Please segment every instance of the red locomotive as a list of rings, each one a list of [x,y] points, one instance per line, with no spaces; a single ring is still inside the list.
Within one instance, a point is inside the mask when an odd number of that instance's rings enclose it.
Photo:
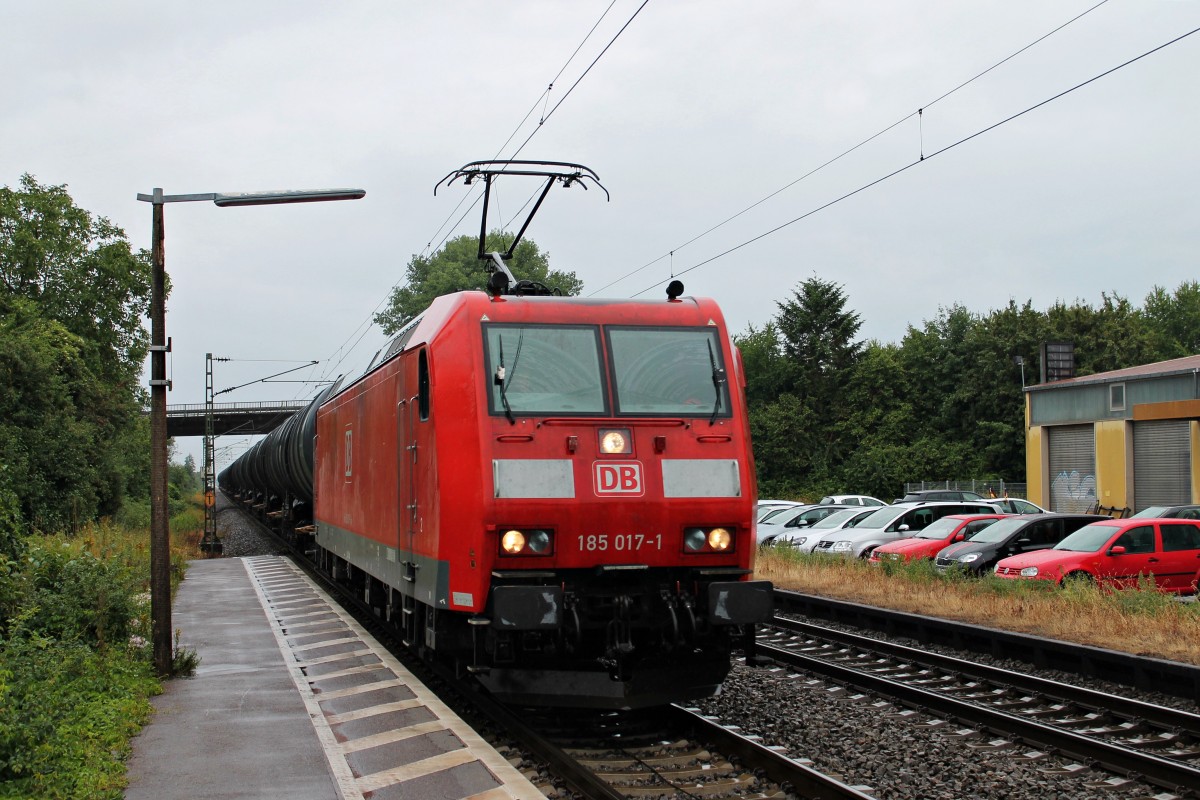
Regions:
[[[368,602],[402,631],[405,642],[428,656],[451,656],[494,694],[510,703],[629,708],[708,696],[720,689],[736,644],[752,648],[754,624],[771,616],[771,583],[753,580],[755,483],[740,359],[714,301],[682,297],[677,281],[665,302],[514,295],[506,271],[494,273],[488,293],[471,291],[441,297],[397,334],[381,362],[354,383],[315,401],[315,444],[311,409],[261,442],[221,475],[222,489],[281,510],[290,533],[311,531],[317,563],[335,577],[353,582]],[[289,468],[289,456],[311,446],[312,491],[304,492],[304,458]]]

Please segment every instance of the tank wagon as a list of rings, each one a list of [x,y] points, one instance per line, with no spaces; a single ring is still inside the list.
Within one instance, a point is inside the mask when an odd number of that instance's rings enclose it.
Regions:
[[[444,296],[399,332],[378,364],[345,388],[332,389],[220,474],[220,488],[261,512],[308,548],[321,569],[354,585],[371,608],[398,628],[405,643],[425,656],[452,659],[500,699],[510,703],[630,709],[708,696],[720,689],[736,646],[752,650],[755,625],[772,615],[771,583],[754,580],[756,490],[740,358],[715,301],[683,297],[677,284],[666,301],[589,299],[504,293],[503,278],[487,292],[470,291]]]

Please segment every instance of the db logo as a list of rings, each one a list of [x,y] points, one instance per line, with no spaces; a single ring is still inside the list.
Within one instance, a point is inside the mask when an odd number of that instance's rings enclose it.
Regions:
[[[640,462],[595,462],[594,467],[594,483],[596,495],[634,495],[639,496],[645,493],[642,481],[642,472]]]

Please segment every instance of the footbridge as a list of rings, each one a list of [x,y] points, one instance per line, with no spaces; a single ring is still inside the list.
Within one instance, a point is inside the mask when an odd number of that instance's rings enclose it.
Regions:
[[[229,434],[267,434],[285,421],[290,415],[306,407],[310,401],[298,401],[238,403],[217,403],[212,405],[213,435],[218,436]],[[204,436],[206,429],[205,422],[209,406],[202,404],[167,405],[167,436],[172,437]]]

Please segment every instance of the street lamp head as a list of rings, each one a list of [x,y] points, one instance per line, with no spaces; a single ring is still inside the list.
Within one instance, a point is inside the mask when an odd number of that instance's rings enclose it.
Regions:
[[[213,203],[219,207],[331,201],[360,199],[365,196],[365,189],[325,189],[323,190],[299,190],[235,193],[217,193],[213,198]]]
[[[164,195],[161,189],[155,189],[152,194],[138,193],[137,200],[145,202],[150,202],[156,205],[178,202],[202,202],[211,201],[219,207],[331,201],[359,199],[365,196],[365,190],[349,188],[337,189],[265,191],[240,193],[202,193],[178,195]]]

